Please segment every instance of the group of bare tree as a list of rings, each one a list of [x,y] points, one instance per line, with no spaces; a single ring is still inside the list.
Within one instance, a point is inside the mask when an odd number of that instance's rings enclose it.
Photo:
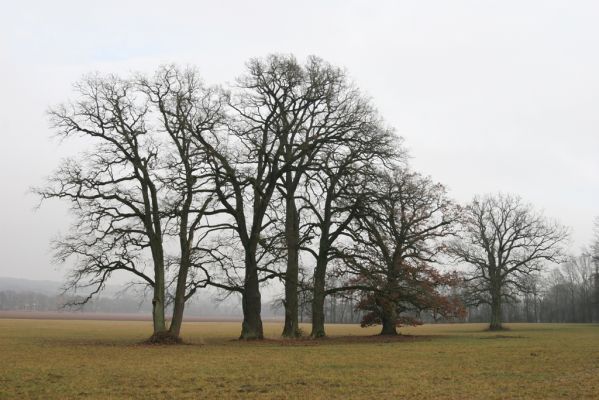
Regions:
[[[473,266],[465,292],[468,298],[500,307],[544,261],[556,261],[561,255],[560,244],[567,232],[558,225],[549,222],[515,197],[501,196],[479,198],[463,209],[448,198],[444,187],[409,169],[400,139],[385,124],[369,100],[351,82],[342,70],[312,56],[302,65],[292,56],[273,55],[248,61],[245,74],[228,88],[204,85],[195,69],[160,68],[153,77],[88,76],[76,85],[77,99],[50,111],[54,128],[61,137],[80,136],[92,150],[63,162],[45,187],[36,190],[42,199],[64,199],[70,202],[75,221],[69,233],[53,243],[57,262],[72,261],[69,288],[92,290],[84,302],[102,290],[110,276],[125,271],[151,290],[154,328],[153,341],[179,341],[185,305],[198,289],[210,286],[241,297],[243,314],[241,339],[263,338],[261,288],[275,280],[284,285],[282,304],[285,310],[284,337],[298,337],[301,311],[308,303],[313,337],[325,336],[325,305],[327,296],[345,296],[362,311],[362,325],[383,324],[383,334],[396,334],[397,324],[413,323],[421,311],[449,317],[463,315],[463,307],[454,289],[462,281],[456,273],[440,271],[439,264],[448,257]],[[170,326],[165,315],[166,304],[174,305]],[[495,311],[491,327],[501,326]]]
[[[599,264],[593,262],[593,257],[589,252],[584,252],[578,256],[572,257],[558,268],[554,269],[541,280],[540,285],[542,289],[537,317],[539,321],[550,322],[599,322]]]

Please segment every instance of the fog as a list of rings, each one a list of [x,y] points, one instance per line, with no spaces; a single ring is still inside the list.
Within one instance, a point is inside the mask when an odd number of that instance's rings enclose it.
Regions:
[[[312,53],[346,69],[360,88],[367,92],[388,122],[405,140],[414,168],[447,185],[453,198],[465,202],[475,194],[498,191],[516,193],[572,229],[571,252],[575,252],[591,240],[593,220],[599,213],[599,52],[599,4],[591,1],[524,1],[482,2],[477,1],[377,2],[330,1],[325,7],[319,2],[299,2],[284,7],[276,1],[174,2],[24,2],[5,4],[0,17],[0,135],[0,180],[3,189],[0,198],[0,275],[20,278],[61,280],[66,271],[50,264],[49,241],[68,226],[68,214],[62,204],[48,203],[36,211],[37,199],[27,191],[45,180],[61,159],[85,147],[83,142],[58,142],[49,128],[46,109],[71,97],[72,84],[83,74],[94,71],[123,73],[153,70],[164,62],[197,66],[208,84],[233,81],[249,58],[274,52],[292,53],[301,59]]]

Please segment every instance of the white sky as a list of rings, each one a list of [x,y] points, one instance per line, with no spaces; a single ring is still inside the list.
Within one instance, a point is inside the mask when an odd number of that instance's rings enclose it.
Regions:
[[[415,168],[446,184],[457,201],[466,201],[478,193],[500,191],[517,193],[572,229],[572,252],[591,241],[593,219],[599,212],[599,1],[380,1],[160,1],[53,1],[1,1],[0,19],[0,276],[60,280],[66,271],[49,264],[49,240],[67,226],[65,208],[53,203],[35,211],[36,198],[27,193],[29,187],[41,184],[62,158],[77,148],[77,144],[59,144],[52,136],[44,110],[69,98],[72,84],[84,73],[95,71],[110,72],[151,71],[164,62],[197,65],[208,83],[224,83],[241,74],[246,59],[274,52],[293,53],[301,59],[312,53],[345,68],[374,101],[387,121],[404,137]]]

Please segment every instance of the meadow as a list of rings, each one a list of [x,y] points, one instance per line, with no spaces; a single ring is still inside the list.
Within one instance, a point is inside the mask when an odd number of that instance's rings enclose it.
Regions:
[[[184,325],[183,336],[188,344],[173,346],[143,345],[139,343],[150,333],[150,323],[142,321],[101,321],[0,319],[0,399],[136,398],[197,399],[239,398],[292,399],[346,398],[463,399],[599,399],[599,325],[565,324],[508,324],[509,330],[499,334],[485,331],[482,324],[429,325],[400,329],[405,336],[394,339],[374,337],[379,328],[363,329],[356,325],[328,325],[328,339],[291,341],[279,339],[281,324],[265,323],[267,339],[261,342],[244,342],[236,340],[241,324],[230,322],[191,322]]]

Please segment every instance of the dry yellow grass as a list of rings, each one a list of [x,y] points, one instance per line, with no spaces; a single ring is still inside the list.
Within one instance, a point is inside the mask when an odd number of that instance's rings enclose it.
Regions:
[[[236,342],[240,327],[238,323],[186,323],[183,337],[191,344],[178,346],[143,346],[137,344],[149,334],[150,326],[148,322],[101,321],[16,320],[0,319],[0,398],[41,398],[45,399],[92,398],[194,398],[198,399],[237,398],[307,399],[320,398],[491,399],[599,399],[599,325],[512,324],[510,331],[500,334],[484,332],[485,325],[432,325],[406,329],[401,332],[424,337],[400,341],[373,340],[368,338],[350,338],[293,342],[270,340],[260,343]],[[377,330],[348,325],[330,325],[327,331],[333,336],[362,336],[375,334]],[[276,340],[281,329],[280,324],[265,324],[266,335]]]

